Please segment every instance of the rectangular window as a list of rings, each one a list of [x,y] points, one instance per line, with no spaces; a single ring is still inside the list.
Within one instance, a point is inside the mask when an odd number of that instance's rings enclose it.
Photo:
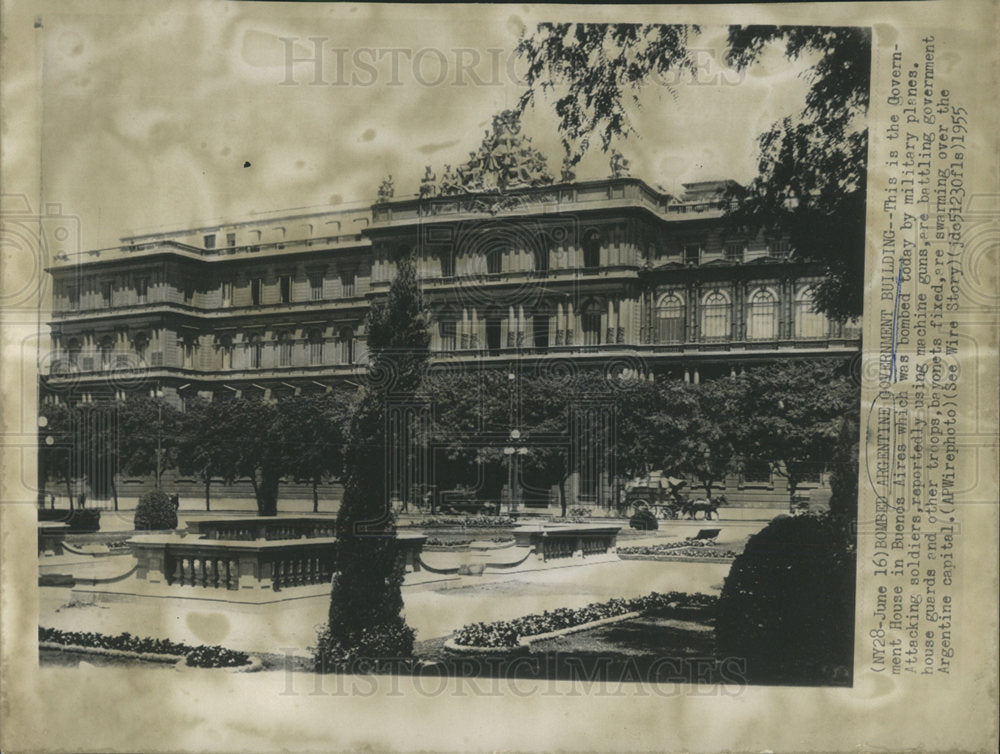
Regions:
[[[215,249],[215,244],[216,238],[215,234],[209,234],[204,236],[204,249]]]
[[[456,350],[457,332],[457,322],[453,319],[446,319],[440,322],[441,351],[451,351]]]
[[[108,308],[112,306],[112,298],[113,284],[109,281],[101,283],[101,302],[103,307]]]
[[[227,246],[232,247],[236,247],[236,236],[235,232],[227,233]]]
[[[341,272],[342,294],[345,297],[350,297],[355,295],[355,274],[354,270],[345,270]]]
[[[699,244],[696,243],[684,244],[684,260],[685,264],[698,264],[700,260],[700,254],[701,248]]]
[[[502,270],[502,251],[498,249],[487,251],[486,257],[488,274],[500,274]]]
[[[279,287],[280,303],[289,303],[291,300],[291,277],[286,275],[279,277]]]
[[[317,338],[310,341],[310,365],[316,365],[321,364],[323,359],[323,341]]]
[[[192,304],[194,299],[194,285],[193,281],[185,281],[184,284],[183,299],[185,304]]]
[[[230,281],[223,281],[221,285],[221,306],[225,308],[227,307],[231,307],[233,302],[233,283]]]
[[[771,256],[782,259],[787,258],[790,254],[791,248],[789,242],[786,240],[778,240],[769,244],[769,252]]]
[[[148,299],[148,278],[138,278],[136,282],[136,286],[137,304],[146,304]]]
[[[279,352],[280,366],[290,366],[292,359],[292,344],[290,340],[284,338],[279,345]]]
[[[261,278],[255,278],[251,280],[251,301],[252,305],[261,305],[262,289],[263,282]]]
[[[68,307],[69,309],[74,310],[79,308],[79,288],[75,285],[71,285],[67,287]]]
[[[533,327],[533,344],[535,348],[548,348],[549,342],[549,316],[546,314],[535,314],[532,321]]]
[[[744,258],[744,244],[741,242],[730,242],[725,245],[724,253],[726,261],[733,262],[743,262]]]
[[[323,277],[320,275],[314,275],[310,277],[310,299],[315,301],[323,299]]]

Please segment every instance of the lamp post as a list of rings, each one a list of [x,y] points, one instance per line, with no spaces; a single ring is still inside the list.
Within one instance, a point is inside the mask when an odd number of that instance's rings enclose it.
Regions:
[[[163,418],[162,411],[162,405],[163,393],[161,383],[157,383],[157,386],[154,392],[154,396],[157,400],[157,413],[158,413],[156,445],[156,486],[157,490],[161,490],[161,447],[162,425]]]

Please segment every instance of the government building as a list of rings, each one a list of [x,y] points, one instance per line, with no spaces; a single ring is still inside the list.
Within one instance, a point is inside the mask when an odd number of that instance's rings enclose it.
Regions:
[[[743,237],[730,231],[724,218],[726,181],[686,184],[683,195],[671,196],[625,174],[590,181],[554,180],[483,190],[460,172],[439,188],[427,178],[419,196],[394,198],[391,185],[383,185],[377,203],[364,209],[298,213],[186,230],[125,237],[119,246],[56,259],[50,270],[54,282],[49,358],[43,358],[42,401],[101,402],[133,394],[160,395],[179,406],[194,396],[218,400],[234,396],[270,398],[357,384],[366,374],[367,350],[364,320],[372,300],[385,295],[394,276],[394,258],[401,249],[414,252],[424,300],[432,316],[430,355],[434,364],[523,372],[555,358],[571,359],[577,368],[613,364],[643,379],[701,381],[788,359],[850,359],[860,351],[860,327],[836,323],[813,311],[810,290],[822,269],[800,259],[782,238]],[[782,481],[764,472],[738,474],[725,485],[730,502],[788,504]],[[573,481],[571,498],[608,505],[612,482],[599,472]]]

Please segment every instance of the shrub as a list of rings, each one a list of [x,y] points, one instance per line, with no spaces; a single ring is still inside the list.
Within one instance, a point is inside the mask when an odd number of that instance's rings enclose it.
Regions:
[[[323,673],[350,668],[353,672],[363,670],[365,665],[373,667],[386,662],[391,663],[411,656],[416,632],[401,619],[394,624],[382,624],[375,628],[365,628],[352,635],[347,642],[338,641],[332,634],[327,623],[319,632],[313,654],[315,672]]]
[[[826,683],[837,680],[850,681],[853,664],[853,638],[855,575],[855,548],[849,527],[840,519],[827,513],[794,517],[780,516],[749,540],[743,552],[734,562],[724,584],[719,603],[716,631],[719,650],[725,656],[745,659],[747,677],[753,682]]]
[[[143,495],[137,505],[134,517],[134,526],[136,530],[147,530],[176,529],[178,521],[176,510],[168,495],[160,490],[154,490]]]
[[[630,520],[630,527],[639,530],[658,530],[658,522],[654,514],[649,509],[638,509]]]
[[[198,646],[186,654],[186,661],[188,665],[194,667],[209,668],[238,667],[249,663],[249,657],[245,652],[230,650],[220,646]]]

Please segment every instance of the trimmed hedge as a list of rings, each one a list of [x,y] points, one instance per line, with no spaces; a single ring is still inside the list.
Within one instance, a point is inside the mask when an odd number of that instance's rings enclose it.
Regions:
[[[665,615],[678,608],[712,608],[718,599],[711,595],[671,592],[664,594],[653,592],[644,596],[630,599],[616,598],[603,603],[592,603],[581,608],[563,608],[525,616],[513,620],[468,624],[454,633],[454,644],[487,648],[517,647],[521,638],[573,627],[603,619],[637,611],[645,615]]]
[[[725,550],[713,549],[717,546],[712,541],[692,539],[668,543],[661,543],[653,545],[621,546],[617,548],[618,555],[674,555],[680,557],[714,558],[723,559],[730,559],[738,557],[739,553],[729,549]]]
[[[849,521],[826,513],[793,517],[781,516],[749,539],[743,553],[735,560],[720,595],[716,628],[718,646],[723,655],[745,659],[748,679],[754,682],[821,683],[850,681],[853,663],[855,600],[855,545]]]
[[[153,490],[143,495],[137,505],[134,517],[134,526],[136,530],[152,530],[175,529],[178,523],[177,512],[171,499],[162,490]]]

